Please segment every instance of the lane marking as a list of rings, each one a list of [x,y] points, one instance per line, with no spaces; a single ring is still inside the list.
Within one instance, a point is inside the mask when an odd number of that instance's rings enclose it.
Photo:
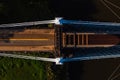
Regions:
[[[80,45],[80,36],[81,35],[77,34],[78,38],[78,44],[76,45]]]
[[[86,34],[86,45],[88,45],[88,34]]]
[[[0,39],[0,40],[4,40],[17,41],[48,41],[50,39]]]
[[[73,37],[74,43],[73,41],[74,45],[75,47],[76,45],[76,34],[75,32],[73,36],[74,38]]]
[[[63,45],[65,48],[66,42],[65,43],[66,40],[66,35],[67,34],[63,33]]]
[[[82,34],[82,45],[84,45],[84,34]]]

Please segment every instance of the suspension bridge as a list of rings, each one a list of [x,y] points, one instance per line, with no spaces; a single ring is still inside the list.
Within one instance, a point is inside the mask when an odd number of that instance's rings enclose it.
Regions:
[[[10,51],[34,51],[51,52],[55,54],[55,58],[47,58],[30,56],[20,55],[14,54],[0,53],[0,56],[18,58],[28,59],[37,60],[53,62],[56,62],[56,64],[61,64],[65,62],[75,61],[88,60],[101,59],[112,58],[116,58],[120,57],[120,44],[119,46],[120,40],[120,23],[102,22],[81,21],[70,20],[66,20],[61,18],[57,18],[54,20],[39,21],[29,22],[17,23],[5,24],[1,24],[0,27],[0,50],[1,52]],[[52,28],[41,27],[41,25],[45,25],[43,24],[52,24]],[[41,28],[35,29],[30,29],[31,26],[38,26]],[[27,27],[28,29],[24,28]]]

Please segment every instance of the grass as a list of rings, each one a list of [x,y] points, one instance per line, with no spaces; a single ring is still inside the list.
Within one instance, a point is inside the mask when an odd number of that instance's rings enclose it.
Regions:
[[[0,80],[47,80],[47,73],[46,66],[46,62],[42,62],[33,60],[30,60],[18,59],[10,58],[0,57]]]
[[[55,64],[48,62],[44,62],[32,60],[19,59],[13,58],[4,57],[0,57],[0,80],[64,80],[68,79],[66,77],[67,72],[66,71],[66,67],[65,65],[61,66],[56,66]],[[53,54],[49,53],[31,52],[14,52],[9,54],[17,54],[22,55],[33,56],[48,57],[53,57]]]

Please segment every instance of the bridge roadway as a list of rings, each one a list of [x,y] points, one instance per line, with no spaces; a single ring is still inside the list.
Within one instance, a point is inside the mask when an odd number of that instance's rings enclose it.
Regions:
[[[54,29],[10,29],[12,30],[6,29],[0,29],[0,51],[53,51],[54,49]]]
[[[53,51],[51,52],[55,51],[55,46],[56,40],[55,42],[56,36],[55,38],[56,32],[55,34],[55,29],[16,29],[12,28],[14,29],[9,29],[5,28],[7,29],[0,29],[0,51],[43,51],[47,52],[48,51]],[[69,35],[69,36],[68,38],[64,36],[63,37],[64,32],[60,35],[64,38],[61,38],[61,40],[62,42],[60,47],[67,48],[67,47],[71,48],[76,47],[80,48],[83,47],[110,47],[115,45],[119,45],[120,41],[120,34],[103,34],[99,33],[101,34],[89,33],[74,33],[76,34],[72,33],[66,32],[66,36]],[[72,35],[73,35],[72,38],[70,36]],[[72,45],[71,43],[72,41]]]
[[[84,47],[90,47],[88,48],[93,47],[109,47],[117,45],[117,47],[120,43],[120,34],[113,34],[99,33],[100,34],[96,33],[63,33],[63,42],[62,40],[63,44],[63,47],[79,47],[77,48]]]

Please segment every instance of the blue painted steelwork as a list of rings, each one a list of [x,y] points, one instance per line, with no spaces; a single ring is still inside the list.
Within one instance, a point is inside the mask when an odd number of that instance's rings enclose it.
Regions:
[[[59,20],[60,24],[65,26],[65,28],[63,28],[63,32],[71,32],[71,30],[68,29],[70,28],[72,29],[72,32],[86,32],[101,33],[103,32],[113,34],[113,33],[118,34],[120,34],[120,23],[104,22],[97,22],[87,21],[83,21],[69,20],[61,19]],[[76,52],[73,54],[74,56],[70,58],[62,58],[60,59],[60,63],[68,62],[72,61],[76,61],[89,60],[101,59],[114,58],[119,58],[120,56],[120,46],[112,46],[114,47],[102,48],[90,48],[84,49],[86,48],[82,49],[82,47],[80,51],[76,50],[77,51],[79,52]]]
[[[120,56],[120,46],[113,46],[115,47],[101,48],[93,48],[85,49],[81,49],[81,52],[76,52],[74,56],[70,58],[62,58],[60,59],[60,63],[68,62],[73,61],[78,61],[89,60],[102,59],[115,58],[119,58]]]
[[[60,24],[66,26],[63,28],[63,32],[71,32],[70,28],[72,28],[72,32],[85,32],[100,33],[110,33],[108,34],[114,33],[112,34],[116,33],[114,34],[119,33],[120,33],[120,23],[116,23],[106,22],[97,22],[87,21],[83,21],[69,20],[61,19],[59,20]]]
[[[68,58],[61,58],[59,62],[61,63],[75,61],[84,61],[91,60],[104,59],[112,58],[116,58],[120,57],[120,54],[115,55],[113,54],[111,55],[104,55],[92,56],[84,57],[80,57]]]
[[[59,20],[60,24],[64,25],[62,24],[74,24],[85,25],[98,26],[110,26],[108,27],[113,26],[119,26],[120,28],[120,23],[106,22],[96,22],[88,21],[84,21],[70,20],[61,19]]]

